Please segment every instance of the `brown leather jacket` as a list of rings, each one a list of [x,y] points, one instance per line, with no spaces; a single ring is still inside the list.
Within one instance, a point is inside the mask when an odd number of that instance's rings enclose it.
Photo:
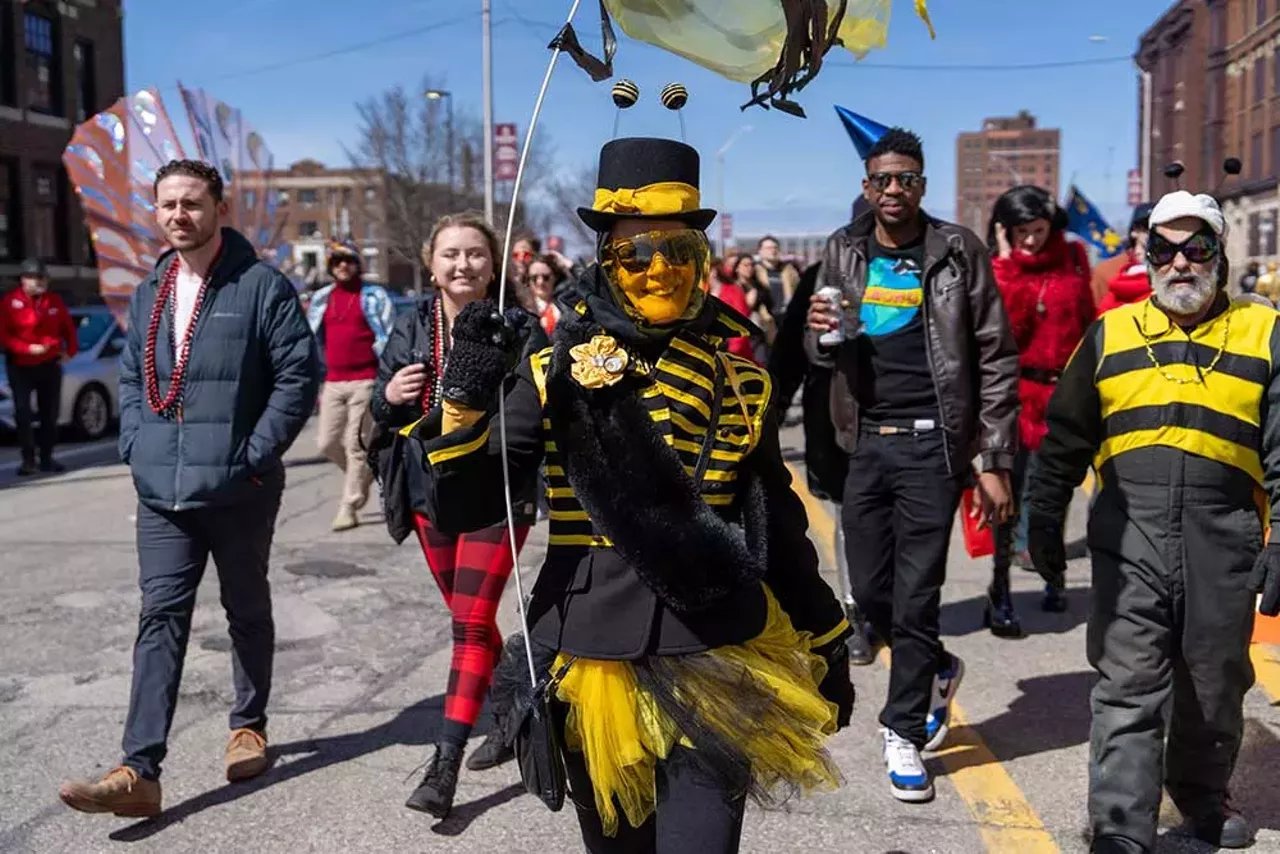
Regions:
[[[937,390],[949,469],[958,474],[977,457],[982,471],[1011,471],[1017,446],[1018,354],[985,246],[971,230],[926,216],[924,273],[926,346]],[[866,214],[830,236],[824,252],[817,288],[838,286],[843,294],[845,330],[858,330],[874,218]],[[815,332],[807,329],[805,343],[811,362],[836,371],[831,387],[831,414],[840,446],[851,454],[857,442],[856,361],[851,335],[836,348],[820,348]]]

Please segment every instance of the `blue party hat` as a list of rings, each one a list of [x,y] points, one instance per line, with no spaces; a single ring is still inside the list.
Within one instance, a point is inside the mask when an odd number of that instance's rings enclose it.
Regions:
[[[866,160],[872,148],[887,131],[888,127],[836,104],[835,109],[856,149],[861,159]]]

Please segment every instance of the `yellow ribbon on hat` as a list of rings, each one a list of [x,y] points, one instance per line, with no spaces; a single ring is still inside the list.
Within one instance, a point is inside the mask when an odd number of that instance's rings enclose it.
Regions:
[[[700,195],[698,189],[684,182],[667,181],[654,183],[637,188],[597,189],[593,201],[593,210],[604,213],[655,216],[686,213],[700,208]]]

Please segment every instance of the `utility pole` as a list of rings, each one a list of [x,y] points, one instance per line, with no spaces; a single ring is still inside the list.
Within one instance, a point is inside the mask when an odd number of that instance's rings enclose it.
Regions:
[[[494,180],[493,157],[493,94],[492,71],[491,18],[491,0],[482,0],[483,123],[485,218],[490,224],[494,224]]]
[[[1153,155],[1152,150],[1152,104],[1153,100],[1152,85],[1152,76],[1150,72],[1142,70],[1141,74],[1143,93],[1142,136],[1140,141],[1141,149],[1141,169],[1142,197],[1144,202],[1151,199],[1151,163]]]

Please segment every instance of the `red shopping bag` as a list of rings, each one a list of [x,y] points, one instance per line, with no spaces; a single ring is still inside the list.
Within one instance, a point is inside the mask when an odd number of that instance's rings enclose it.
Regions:
[[[974,516],[974,507],[980,508],[981,504],[975,488],[964,489],[961,497],[960,511],[965,548],[970,558],[979,558],[994,555],[994,535],[990,526],[978,528],[983,516]]]

